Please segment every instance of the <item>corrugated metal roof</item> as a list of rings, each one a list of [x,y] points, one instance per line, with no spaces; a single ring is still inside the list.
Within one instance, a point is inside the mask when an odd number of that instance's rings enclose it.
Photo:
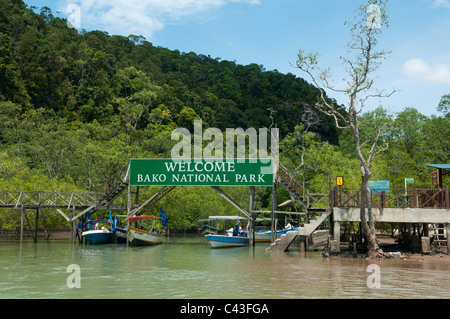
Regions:
[[[441,169],[450,169],[450,164],[425,164],[428,166]]]

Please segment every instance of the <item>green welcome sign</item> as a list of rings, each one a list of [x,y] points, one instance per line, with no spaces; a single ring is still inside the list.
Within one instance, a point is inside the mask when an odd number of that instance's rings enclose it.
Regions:
[[[265,159],[130,159],[130,185],[133,186],[273,186],[273,159]]]

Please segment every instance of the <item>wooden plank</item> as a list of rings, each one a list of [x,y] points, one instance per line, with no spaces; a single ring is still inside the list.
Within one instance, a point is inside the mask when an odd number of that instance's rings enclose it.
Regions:
[[[162,198],[175,188],[177,186],[172,186],[168,188],[168,186],[165,186],[162,188],[146,201],[140,206],[137,208],[129,212],[128,215],[129,216],[135,215],[137,213],[141,210],[152,204],[153,201],[156,201]]]
[[[220,195],[236,208],[242,212],[243,212],[246,217],[250,219],[251,218],[251,214],[237,203],[226,194],[223,190],[216,186],[211,186],[215,191],[219,193],[219,195]]]
[[[72,222],[75,220],[73,220],[66,215],[64,213],[61,209],[57,208],[56,207],[56,211],[62,215],[68,222]]]
[[[306,215],[306,212],[293,212],[281,211],[275,210],[274,213],[279,214],[284,214],[301,215]],[[270,210],[253,210],[249,213],[272,213],[272,211]]]
[[[79,218],[80,217],[84,215],[91,210],[92,210],[97,207],[96,206],[95,204],[93,205],[92,205],[84,210],[82,212],[78,214],[70,220],[72,222]]]

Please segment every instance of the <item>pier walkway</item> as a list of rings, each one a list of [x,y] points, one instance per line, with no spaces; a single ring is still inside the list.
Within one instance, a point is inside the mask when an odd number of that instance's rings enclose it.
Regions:
[[[296,237],[309,237],[326,220],[330,220],[330,233],[334,242],[339,247],[341,227],[342,222],[360,222],[360,189],[349,189],[337,186],[330,189],[329,194],[315,194],[306,192],[301,185],[287,169],[280,164],[274,182],[272,192],[272,209],[268,211],[259,211],[254,209],[255,203],[255,191],[253,185],[250,192],[250,209],[245,209],[226,194],[222,188],[211,186],[215,191],[246,216],[254,220],[257,213],[272,213],[272,233],[276,231],[275,215],[280,213],[285,214],[295,214],[305,216],[303,224],[295,231],[291,231],[277,239],[273,235],[271,244],[265,252],[283,251],[287,250]],[[106,180],[104,188],[93,192],[59,192],[29,191],[10,191],[0,190],[0,208],[7,208],[21,210],[21,235],[23,231],[23,222],[25,211],[36,209],[36,239],[38,226],[39,209],[54,209],[72,224],[73,239],[75,237],[76,223],[79,219],[87,218],[87,214],[92,215],[95,211],[113,209],[127,211],[128,216],[143,214],[147,209],[173,190],[175,186],[166,186],[139,205],[139,186],[132,194],[129,178],[129,164]],[[450,199],[448,187],[421,188],[414,186],[407,189],[373,189],[371,194],[375,222],[399,223],[405,225],[420,225],[422,231],[420,235],[448,248],[450,253],[450,221]],[[296,202],[300,204],[302,212],[292,212],[278,211],[276,191],[278,186],[287,191],[291,199],[291,203]],[[428,233],[429,229],[435,230],[433,234]],[[120,197],[125,191],[128,195]],[[133,202],[131,198],[133,193],[135,197]]]
[[[375,222],[381,222],[405,224],[409,226],[421,223],[423,231],[419,236],[427,237],[433,242],[447,246],[448,253],[450,253],[450,228],[450,199],[448,187],[422,188],[414,186],[408,189],[403,188],[386,190],[382,189],[373,189],[371,194],[374,217]],[[297,236],[310,236],[328,216],[332,222],[330,226],[335,246],[340,247],[341,222],[360,222],[360,189],[349,189],[336,186],[330,190],[330,194],[308,194],[306,203],[301,196],[302,190],[300,184],[281,165],[277,177],[278,184],[288,191],[292,199],[296,200],[304,206],[308,217],[315,213],[320,213],[313,219],[306,218],[306,223],[295,232],[289,232],[277,239],[267,248],[265,252],[286,251]],[[317,208],[310,200],[316,196],[327,201],[325,210],[323,204]],[[427,229],[433,229],[435,233],[429,234]]]

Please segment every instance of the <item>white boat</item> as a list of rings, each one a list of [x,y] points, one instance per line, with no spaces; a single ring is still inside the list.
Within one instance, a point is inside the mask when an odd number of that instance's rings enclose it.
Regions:
[[[198,224],[205,223],[203,226],[199,227],[200,235],[203,237],[207,235],[218,235],[219,229],[219,222],[222,221],[225,223],[227,221],[236,221],[238,225],[240,221],[248,220],[248,218],[237,216],[210,216],[206,219],[200,219]],[[215,222],[215,227],[210,225],[214,220]],[[233,230],[232,228],[230,234],[230,236]],[[229,231],[230,230],[225,231],[228,233]]]
[[[111,219],[99,219],[91,220],[90,218],[86,225],[87,230],[83,231],[81,235],[85,239],[87,243],[92,244],[103,244],[112,242],[113,236],[111,230],[103,226],[99,230],[99,224],[104,223],[111,224]],[[83,224],[81,224],[81,227],[83,227]]]
[[[210,244],[212,248],[216,248],[237,247],[248,246],[249,244],[249,237],[239,236],[217,235],[206,235],[205,237],[206,239]]]
[[[127,228],[126,235],[128,240],[131,245],[137,245],[135,246],[144,245],[155,245],[162,244],[166,236],[165,232],[156,226],[156,221],[160,220],[160,217],[150,216],[136,216],[132,217],[128,217],[128,221],[137,224],[136,227],[131,226]],[[153,220],[152,226],[147,230],[142,226],[141,222],[146,220]]]
[[[200,227],[199,228],[200,235],[203,237],[206,235],[216,235],[218,233],[218,229],[209,225],[205,225],[207,224],[204,225]]]
[[[258,243],[270,243],[272,239],[272,231],[268,230],[269,231],[259,230],[261,231],[255,232],[255,242]],[[299,229],[297,228],[290,228],[292,229],[288,229],[276,231],[276,238],[278,238],[283,234],[290,231],[295,231]]]
[[[103,227],[99,230],[90,230],[82,232],[82,237],[90,244],[101,244],[108,243],[112,242],[112,235],[111,231],[104,227]]]
[[[270,243],[272,239],[272,232],[269,230],[259,230],[254,233],[255,237],[255,243]],[[286,229],[276,231],[276,238],[278,238],[283,234],[284,234],[289,231],[293,231],[299,229],[297,228],[292,228],[289,226],[285,228]],[[271,221],[271,218],[256,218],[255,221],[258,222],[264,222]],[[248,238],[249,236],[249,232],[247,229],[243,230],[241,226],[240,231],[239,229],[240,234],[245,234]],[[233,232],[233,228],[231,228],[226,231],[227,236],[232,236]]]

